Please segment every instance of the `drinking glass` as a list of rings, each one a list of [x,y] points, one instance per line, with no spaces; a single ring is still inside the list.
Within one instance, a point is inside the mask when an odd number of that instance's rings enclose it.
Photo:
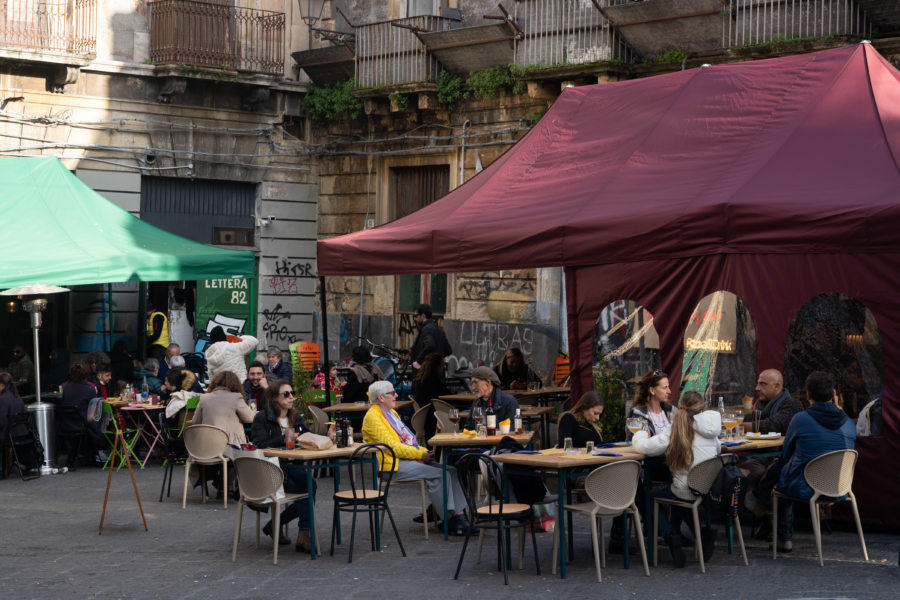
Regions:
[[[573,441],[571,437],[565,437],[564,440],[564,452],[567,454],[574,454],[573,445]]]
[[[737,425],[734,430],[734,433],[735,441],[742,441],[744,438],[744,433],[745,433],[743,425]]]
[[[727,409],[722,418],[722,423],[729,432],[729,437],[733,438],[732,432],[737,425],[743,421],[743,414],[733,409]]]
[[[585,450],[585,454],[590,455],[594,452],[594,442],[592,441],[587,441],[586,443]]]
[[[460,418],[458,409],[454,408],[449,410],[449,419],[451,423],[455,426],[453,433],[454,437],[458,435],[458,425]]]
[[[476,407],[472,409],[471,416],[472,420],[476,423],[476,426],[480,424],[484,417],[483,409],[480,407]]]
[[[639,417],[631,417],[626,420],[626,425],[628,430],[633,434],[643,429],[643,420]]]
[[[480,438],[486,438],[487,436],[487,429],[486,425],[480,425],[480,423],[477,427],[477,437]]]

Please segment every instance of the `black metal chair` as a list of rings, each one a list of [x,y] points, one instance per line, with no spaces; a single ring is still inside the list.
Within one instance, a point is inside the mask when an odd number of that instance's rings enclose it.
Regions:
[[[56,450],[56,458],[58,464],[61,451],[66,454],[66,467],[70,470],[76,470],[78,458],[82,450],[87,426],[84,418],[77,407],[69,405],[56,405],[54,413],[56,428],[57,445]]]
[[[334,554],[335,537],[339,526],[338,516],[340,512],[353,512],[348,563],[352,561],[357,516],[357,512],[366,512],[368,516],[371,545],[372,550],[376,550],[376,533],[376,528],[380,526],[376,519],[378,511],[384,510],[389,518],[403,556],[407,557],[388,503],[388,494],[391,481],[391,477],[380,477],[373,473],[371,461],[376,460],[378,465],[384,464],[388,459],[392,461],[397,460],[393,450],[384,443],[371,443],[359,446],[348,459],[348,467],[350,490],[336,492],[333,497],[334,505],[330,555]]]
[[[505,585],[509,585],[506,552],[506,542],[511,527],[525,527],[530,524],[532,542],[537,574],[541,574],[540,565],[533,523],[533,510],[530,504],[504,502],[506,491],[506,481],[499,465],[491,456],[476,451],[462,456],[456,466],[467,503],[471,524],[485,530],[494,528],[497,532],[498,554],[498,569],[503,569]],[[488,488],[496,486],[497,498],[489,491],[485,505],[479,506],[479,495],[480,483],[483,476],[487,477],[489,483]],[[457,580],[472,532],[471,528],[467,533],[461,552],[454,578]]]
[[[24,481],[39,478],[41,474],[40,468],[34,468],[32,476],[26,476],[22,468],[23,464],[28,467],[29,463],[39,467],[42,462],[43,454],[43,447],[37,434],[32,414],[28,412],[22,412],[13,416],[11,420],[8,438],[4,444],[12,449],[13,457],[19,476]],[[28,465],[22,460],[29,460]]]
[[[166,497],[170,497],[172,480],[174,469],[177,465],[183,465],[188,455],[183,439],[174,437],[163,410],[158,414],[158,423],[164,446],[165,455],[164,464],[164,477],[160,493],[159,501],[162,502],[165,491]],[[168,480],[168,491],[166,491],[167,487]]]

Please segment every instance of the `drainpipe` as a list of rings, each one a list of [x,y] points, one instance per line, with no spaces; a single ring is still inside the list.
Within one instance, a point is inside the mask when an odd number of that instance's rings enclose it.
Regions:
[[[463,184],[465,180],[464,170],[465,168],[465,146],[467,134],[468,127],[471,125],[470,120],[467,119],[462,126],[462,131],[461,154],[459,170],[459,185]]]

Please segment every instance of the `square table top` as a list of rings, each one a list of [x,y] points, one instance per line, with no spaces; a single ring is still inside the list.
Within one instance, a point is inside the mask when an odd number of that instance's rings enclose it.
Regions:
[[[428,446],[449,447],[489,447],[496,446],[505,437],[510,437],[525,447],[529,444],[535,432],[533,431],[528,431],[521,434],[496,435],[484,438],[480,438],[475,435],[469,435],[461,433],[455,437],[452,433],[441,433],[437,434],[428,440]]]
[[[262,449],[263,454],[267,457],[276,457],[280,459],[305,461],[326,459],[333,458],[347,458],[362,444],[354,444],[354,446],[341,448],[335,447],[322,450],[307,450],[298,447],[294,449],[276,448],[270,448]]]
[[[598,451],[618,454],[622,456],[606,456],[588,455],[580,448],[578,454],[566,454],[565,449],[555,448],[543,450],[539,454],[523,453],[511,453],[494,455],[495,460],[502,463],[539,468],[559,469],[576,468],[583,468],[587,466],[596,466],[624,460],[642,460],[645,456],[628,446],[600,449]]]

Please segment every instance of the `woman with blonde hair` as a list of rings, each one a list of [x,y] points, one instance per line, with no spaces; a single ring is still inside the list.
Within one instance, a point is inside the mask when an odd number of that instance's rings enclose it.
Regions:
[[[683,393],[681,410],[675,414],[670,428],[651,438],[646,430],[635,433],[632,441],[634,449],[650,457],[665,454],[667,464],[672,474],[672,483],[651,493],[655,497],[691,500],[695,497],[688,486],[688,471],[698,463],[720,455],[720,443],[717,437],[722,428],[721,415],[716,411],[707,409],[705,400],[700,394],[691,391]],[[670,521],[661,510],[659,520],[659,532],[664,538],[671,551],[675,567],[684,567],[685,559],[680,532],[681,523],[692,514],[685,509],[673,507]],[[714,549],[715,529],[703,527],[701,531],[705,562],[711,558]]]

